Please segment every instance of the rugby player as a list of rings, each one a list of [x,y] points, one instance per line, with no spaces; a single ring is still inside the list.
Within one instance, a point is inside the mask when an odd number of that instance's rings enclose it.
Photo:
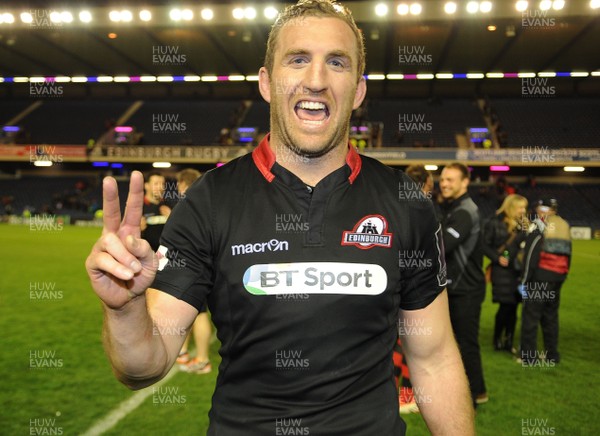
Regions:
[[[408,193],[413,183],[404,174],[359,154],[347,144],[351,111],[360,106],[366,94],[364,42],[348,10],[329,1],[314,0],[288,7],[276,20],[268,41],[265,62],[259,73],[259,90],[271,108],[271,132],[253,152],[205,174],[175,207],[164,230],[158,257],[140,236],[139,225],[143,202],[143,181],[140,172],[132,172],[126,210],[121,221],[116,182],[111,177],[104,180],[104,231],[85,263],[94,290],[104,304],[104,345],[118,379],[135,390],[152,384],[164,377],[174,364],[185,336],[203,303],[208,302],[220,342],[222,359],[210,413],[209,435],[248,436],[272,434],[353,435],[404,435],[406,426],[398,414],[398,394],[393,379],[392,350],[398,334],[397,325],[418,325],[422,334],[406,335],[402,340],[419,406],[433,435],[474,435],[473,413],[465,371],[453,336],[449,319],[440,228],[429,200]],[[285,214],[300,217],[307,230],[300,232],[276,233],[277,225]],[[424,256],[430,267],[399,267],[399,252]],[[173,325],[184,334],[171,334]]]

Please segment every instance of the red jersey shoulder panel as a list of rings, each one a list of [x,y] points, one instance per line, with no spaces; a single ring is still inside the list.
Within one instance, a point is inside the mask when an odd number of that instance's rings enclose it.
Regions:
[[[276,157],[269,145],[269,139],[270,135],[268,133],[252,153],[252,158],[258,169],[268,182],[271,183],[276,176],[270,171],[276,160]],[[352,184],[360,172],[362,164],[361,158],[359,154],[353,146],[349,144],[348,147],[349,149],[346,158],[346,162],[351,169],[351,173],[349,177],[349,182]]]

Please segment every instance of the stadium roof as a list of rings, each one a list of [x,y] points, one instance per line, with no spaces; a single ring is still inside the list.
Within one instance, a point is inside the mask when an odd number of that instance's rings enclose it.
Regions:
[[[560,2],[546,2],[550,10],[541,10],[539,2],[530,1],[527,10],[517,11],[514,1],[477,2],[476,12],[468,13],[466,1],[456,1],[457,9],[453,15],[444,12],[446,1],[387,2],[387,15],[376,15],[377,2],[347,2],[365,36],[367,52],[367,72],[371,97],[391,96],[418,97],[437,95],[472,96],[475,92],[515,97],[521,94],[521,79],[529,77],[546,78],[555,87],[558,95],[598,95],[600,91],[599,61],[597,45],[600,40],[599,9],[593,9],[588,1],[567,1],[561,10],[552,9]],[[91,22],[82,22],[79,15],[85,8],[41,5],[36,2],[9,1],[0,6],[0,81],[8,82],[15,78],[67,76],[86,77],[108,76],[126,82],[140,77],[185,76],[192,79],[187,83],[164,85],[162,89],[182,87],[178,93],[192,92],[196,94],[220,97],[246,97],[256,93],[256,84],[247,83],[262,65],[268,31],[273,20],[264,16],[264,8],[272,5],[281,10],[282,3],[254,3],[256,17],[243,3],[211,5],[212,19],[208,20],[203,5],[178,6],[179,12],[172,13],[173,7],[163,2],[151,2],[143,8],[132,2],[130,8],[121,5],[111,17],[121,21],[110,21],[112,8],[88,3]],[[131,88],[127,92],[153,93],[147,84],[88,84],[87,94],[90,86]],[[0,95],[27,95],[26,85],[0,83]],[[144,21],[139,17],[142,10],[149,11],[150,21]],[[241,19],[233,18],[234,7],[241,7]],[[411,9],[413,3],[421,4],[421,12]],[[216,76],[228,83],[215,84]],[[119,17],[122,10],[131,12]],[[191,12],[190,20],[182,19]]]

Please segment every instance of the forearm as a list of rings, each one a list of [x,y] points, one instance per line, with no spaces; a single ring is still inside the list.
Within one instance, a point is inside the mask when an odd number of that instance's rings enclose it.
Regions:
[[[104,319],[103,332],[104,346],[116,376],[120,381],[132,389],[139,389],[150,385],[161,379],[168,371],[170,366],[167,351],[160,335],[155,327],[147,308],[145,295],[141,295],[130,302],[119,310],[112,310],[104,305]]]
[[[463,436],[474,435],[474,413],[471,396],[463,364],[455,341],[452,339],[438,354],[434,360],[439,363],[434,367],[425,367],[409,363],[411,374],[411,382],[419,408],[432,435]]]
[[[488,257],[491,261],[493,263],[498,263],[499,256],[496,249],[485,243],[483,245],[483,249],[484,255]]]

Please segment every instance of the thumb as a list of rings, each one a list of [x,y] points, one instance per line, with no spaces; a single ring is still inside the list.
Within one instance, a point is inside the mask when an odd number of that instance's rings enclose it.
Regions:
[[[145,239],[137,238],[132,235],[128,235],[126,239],[126,244],[129,251],[137,258],[138,258],[143,265],[149,265],[154,263],[155,254],[152,249],[149,243]]]

